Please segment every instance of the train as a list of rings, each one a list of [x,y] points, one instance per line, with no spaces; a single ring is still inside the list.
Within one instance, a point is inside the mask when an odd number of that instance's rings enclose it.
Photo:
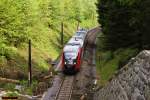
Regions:
[[[65,73],[75,73],[79,71],[81,66],[83,56],[84,50],[84,45],[86,44],[84,44],[87,33],[87,30],[79,29],[81,30],[79,30],[76,32],[75,33],[67,43],[64,47],[63,49],[61,61],[62,62],[61,67],[62,65],[62,71]]]

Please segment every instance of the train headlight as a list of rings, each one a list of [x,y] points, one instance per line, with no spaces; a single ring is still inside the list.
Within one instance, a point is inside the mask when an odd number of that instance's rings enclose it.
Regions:
[[[67,62],[64,63],[67,64]]]

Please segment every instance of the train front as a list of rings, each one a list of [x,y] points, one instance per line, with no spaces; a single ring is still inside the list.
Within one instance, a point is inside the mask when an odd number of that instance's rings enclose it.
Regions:
[[[66,46],[63,53],[63,71],[66,73],[71,73],[74,72],[72,73],[79,71],[80,63],[81,59],[80,58],[80,48],[77,46]]]

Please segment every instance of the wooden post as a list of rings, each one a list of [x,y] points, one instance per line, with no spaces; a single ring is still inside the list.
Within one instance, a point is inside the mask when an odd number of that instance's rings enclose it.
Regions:
[[[28,85],[30,86],[32,83],[32,69],[31,66],[32,68],[31,61],[31,40],[29,40],[28,55]]]
[[[77,21],[77,31],[78,31],[80,23],[81,22]]]
[[[63,43],[64,39],[63,41],[64,35],[63,37],[64,31],[64,25],[62,21],[61,26],[61,45],[63,49]]]
[[[98,59],[100,65],[101,58],[99,54]]]

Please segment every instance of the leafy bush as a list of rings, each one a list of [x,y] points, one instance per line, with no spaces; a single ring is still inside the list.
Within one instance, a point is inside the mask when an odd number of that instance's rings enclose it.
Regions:
[[[101,58],[99,62],[98,60],[100,59],[97,58],[97,66],[96,64],[98,73],[100,76],[100,83],[102,86],[106,84],[109,80],[110,79],[111,79],[115,72],[124,66],[129,60],[130,59],[135,56],[138,52],[138,49],[128,48],[123,48],[119,49],[113,52],[111,51],[99,52],[97,51],[102,58],[102,60]]]
[[[32,80],[32,84],[29,88],[28,83],[28,81],[27,80],[23,80],[19,83],[24,87],[24,91],[21,91],[24,93],[29,95],[33,95],[33,92],[36,88],[38,84],[39,83],[35,80]]]
[[[5,56],[7,60],[9,60],[13,58],[17,55],[17,48],[13,47],[8,47],[4,48],[4,56]]]
[[[18,96],[17,92],[9,92],[4,96],[13,97],[17,97]]]
[[[1,86],[2,84],[3,86],[4,89],[14,91],[15,87],[15,84],[11,83],[3,83],[3,85],[1,82]]]
[[[0,56],[0,66],[6,64],[7,62],[7,58],[6,60],[5,56]]]
[[[8,59],[9,59],[13,58],[16,54],[17,50],[17,48],[10,46],[8,46],[2,42],[0,42],[0,56],[4,56]]]
[[[130,59],[136,55],[137,55],[138,51],[137,49],[132,49],[128,48],[130,49],[122,50],[124,49],[120,50],[120,53],[118,65],[118,69],[122,68],[126,63],[127,65],[127,63]]]
[[[99,24],[101,24],[103,31],[104,34],[106,39],[105,40],[105,44],[103,44],[107,50],[116,50],[120,48],[136,47],[136,48],[141,49],[149,49],[150,47],[150,31],[149,27],[150,25],[149,21],[150,19],[149,15],[150,9],[150,1],[148,0],[106,0],[98,0],[97,7],[98,16],[98,20]]]
[[[103,57],[105,61],[105,63],[106,63],[112,59],[113,59],[113,55],[112,51],[106,51],[108,52],[104,53],[104,57]]]

